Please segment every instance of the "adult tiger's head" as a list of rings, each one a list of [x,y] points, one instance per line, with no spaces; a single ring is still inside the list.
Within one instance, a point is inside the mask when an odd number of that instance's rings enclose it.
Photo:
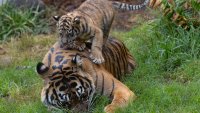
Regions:
[[[88,107],[91,98],[92,98],[95,91],[95,87],[93,82],[91,81],[93,80],[88,77],[87,73],[81,72],[78,70],[81,68],[81,64],[79,58],[77,58],[78,56],[71,57],[67,57],[65,53],[60,52],[57,53],[59,54],[54,57],[52,55],[52,59],[55,59],[52,65],[48,67],[49,66],[45,66],[42,62],[38,63],[36,68],[37,72],[44,80],[44,86],[42,90],[41,97],[42,102],[48,107],[64,109],[73,109],[79,107],[84,106],[83,109]]]
[[[80,30],[81,21],[82,21],[80,16],[76,16],[78,15],[72,13],[68,13],[68,14],[60,16],[55,16],[53,17],[57,22],[58,31],[60,36],[60,40],[62,44],[66,44],[66,43],[68,44],[73,42],[71,41],[73,41],[79,36],[81,31]]]

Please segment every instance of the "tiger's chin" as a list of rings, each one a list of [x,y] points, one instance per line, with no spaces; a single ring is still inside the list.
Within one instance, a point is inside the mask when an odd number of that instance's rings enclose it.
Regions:
[[[66,43],[60,42],[61,48],[63,48],[67,50],[70,49],[82,51],[86,48],[86,44],[83,42],[75,41],[71,41]]]
[[[82,112],[88,112],[89,110],[89,103],[85,101],[86,102],[82,102],[76,105],[72,110],[73,112],[77,113],[81,111]]]
[[[62,45],[65,45],[70,44],[75,40],[65,38],[61,38],[60,41]]]
[[[59,106],[54,106],[48,103],[47,100],[43,100],[44,105],[47,107],[49,111],[56,110],[63,110],[63,111],[67,110],[68,112],[68,110],[74,113],[87,112],[89,111],[89,102],[87,101],[82,101],[75,105],[69,107],[67,106],[63,106],[57,107]]]
[[[42,97],[41,101],[42,101],[44,105],[48,108],[49,111],[56,110],[56,109],[59,110],[60,109],[66,111],[64,110],[69,110],[73,112],[74,113],[79,113],[81,110],[81,112],[85,112],[89,111],[89,101],[81,101],[77,102],[77,104],[69,106],[56,106],[52,105],[56,103],[47,103],[49,102],[44,98],[46,97]],[[55,102],[55,100],[53,101]]]

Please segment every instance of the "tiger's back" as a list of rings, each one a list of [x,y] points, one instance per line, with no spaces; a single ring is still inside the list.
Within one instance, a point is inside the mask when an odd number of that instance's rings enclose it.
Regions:
[[[112,6],[112,2],[105,0],[86,0],[79,8],[75,9],[75,11],[73,12],[82,13],[79,15],[86,15],[84,16],[86,19],[86,23],[91,23],[91,22],[96,26],[100,28],[103,32],[103,36],[104,38],[108,38],[108,36],[110,29],[112,23],[114,18],[114,10]]]
[[[134,57],[131,55],[129,51],[121,41],[115,38],[113,38],[109,37],[106,44],[103,47],[103,55],[105,58],[105,63],[103,63],[104,67],[116,78],[119,80],[121,79],[121,77],[128,73],[129,73],[135,69],[136,67],[136,63]]]

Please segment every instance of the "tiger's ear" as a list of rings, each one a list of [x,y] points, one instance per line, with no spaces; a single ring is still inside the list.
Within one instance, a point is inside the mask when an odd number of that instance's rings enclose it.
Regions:
[[[74,22],[73,23],[77,25],[80,24],[80,16],[79,18],[78,16],[74,18]]]
[[[60,17],[61,16],[53,16],[53,17],[55,21],[59,21]]]
[[[72,58],[72,63],[76,64],[78,66],[82,66],[83,61],[82,60],[81,56],[77,54]]]
[[[39,75],[41,75],[42,78],[44,78],[44,75],[47,71],[48,73],[49,67],[45,66],[42,62],[39,62],[36,67],[36,70]]]

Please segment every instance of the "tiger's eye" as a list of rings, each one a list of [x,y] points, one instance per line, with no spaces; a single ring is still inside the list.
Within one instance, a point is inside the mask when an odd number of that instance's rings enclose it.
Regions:
[[[77,83],[73,82],[75,83],[71,83],[71,87],[76,87],[77,85]]]

